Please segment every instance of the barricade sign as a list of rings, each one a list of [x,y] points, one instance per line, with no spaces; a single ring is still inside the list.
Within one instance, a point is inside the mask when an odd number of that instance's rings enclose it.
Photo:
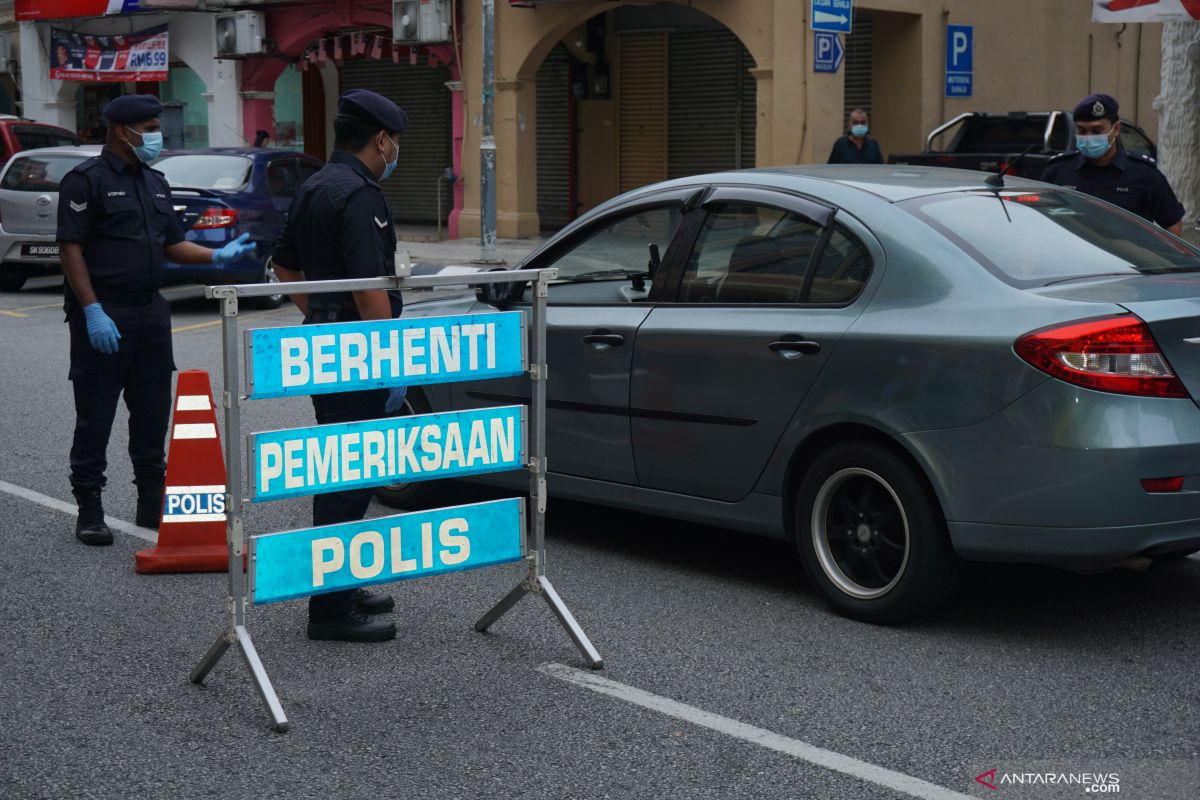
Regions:
[[[592,668],[602,669],[603,660],[545,575],[546,452],[546,300],[555,269],[502,272],[479,270],[469,281],[476,285],[533,283],[529,310],[248,330],[238,346],[238,298],[270,295],[272,285],[209,287],[206,295],[221,300],[227,481],[170,488],[163,513],[182,520],[225,523],[230,570],[226,628],[190,673],[191,682],[202,683],[230,645],[238,647],[277,730],[286,730],[289,724],[246,628],[246,603],[272,603],[335,591],[521,561],[526,562],[526,577],[474,625],[483,633],[526,594],[542,596]],[[240,401],[529,375],[532,395],[528,406],[484,408],[257,432],[241,440]],[[518,469],[530,472],[529,496],[383,517],[252,536],[247,550],[243,516],[244,504],[329,492]],[[292,283],[288,290],[301,294],[462,286],[462,270],[453,274]],[[239,391],[244,357],[247,395]],[[249,551],[249,582],[240,564]],[[243,443],[248,490],[243,494]]]
[[[524,499],[511,499],[419,512],[252,537],[251,546],[251,595],[256,605],[330,592],[519,561],[524,555],[522,531],[524,512]]]

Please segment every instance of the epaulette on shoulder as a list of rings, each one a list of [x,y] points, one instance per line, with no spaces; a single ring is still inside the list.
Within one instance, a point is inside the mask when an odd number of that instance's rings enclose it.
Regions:
[[[1157,170],[1157,163],[1155,158],[1145,153],[1131,153],[1130,156],[1133,160],[1140,161],[1149,165],[1154,166]]]
[[[72,172],[85,172],[100,163],[101,157],[98,155],[87,159],[81,162],[71,169]]]
[[[1053,163],[1077,156],[1080,151],[1076,150],[1068,150],[1051,157],[1047,163]]]

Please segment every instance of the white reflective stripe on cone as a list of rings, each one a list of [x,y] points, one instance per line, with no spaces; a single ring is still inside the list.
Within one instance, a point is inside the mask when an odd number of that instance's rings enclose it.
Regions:
[[[216,428],[214,423],[192,423],[188,424],[176,424],[174,428],[173,439],[213,439],[217,438]]]
[[[176,405],[176,411],[202,411],[211,410],[212,406],[208,395],[180,395]]]

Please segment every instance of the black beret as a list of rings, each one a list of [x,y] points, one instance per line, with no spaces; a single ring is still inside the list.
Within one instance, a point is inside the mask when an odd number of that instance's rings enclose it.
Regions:
[[[1073,112],[1075,120],[1084,122],[1118,118],[1119,105],[1115,98],[1107,94],[1091,94],[1078,103]]]
[[[407,114],[394,103],[378,93],[364,89],[353,89],[342,94],[339,99],[338,110],[339,115],[353,118],[371,124],[376,124],[390,132],[400,132],[406,129],[407,121]]]
[[[141,122],[161,115],[163,108],[161,101],[153,95],[147,94],[140,95],[123,95],[109,102],[102,110],[102,116],[115,123],[130,124]]]

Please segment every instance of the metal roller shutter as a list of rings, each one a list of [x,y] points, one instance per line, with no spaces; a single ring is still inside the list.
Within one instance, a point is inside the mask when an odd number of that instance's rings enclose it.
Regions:
[[[853,109],[862,108],[870,117],[872,101],[872,43],[873,27],[871,15],[855,10],[851,34],[846,36],[844,63],[844,112],[843,123]]]
[[[346,61],[340,71],[341,91],[362,88],[378,92],[397,103],[408,114],[408,127],[400,138],[400,158],[394,175],[381,184],[395,220],[399,222],[436,224],[438,216],[436,205],[437,183],[445,168],[451,165],[451,94],[444,84],[452,78],[445,66],[431,67],[425,62],[415,65],[376,60]],[[448,211],[447,192],[443,191],[443,217]]]
[[[667,130],[668,108],[667,59],[667,35],[663,33],[622,34],[620,41],[619,106],[619,190],[623,192],[667,178]]]
[[[572,157],[572,101],[570,81],[571,59],[563,47],[557,45],[546,57],[538,71],[536,79],[537,185],[537,207],[541,228],[556,229],[565,226],[574,216],[571,181],[573,172]]]

